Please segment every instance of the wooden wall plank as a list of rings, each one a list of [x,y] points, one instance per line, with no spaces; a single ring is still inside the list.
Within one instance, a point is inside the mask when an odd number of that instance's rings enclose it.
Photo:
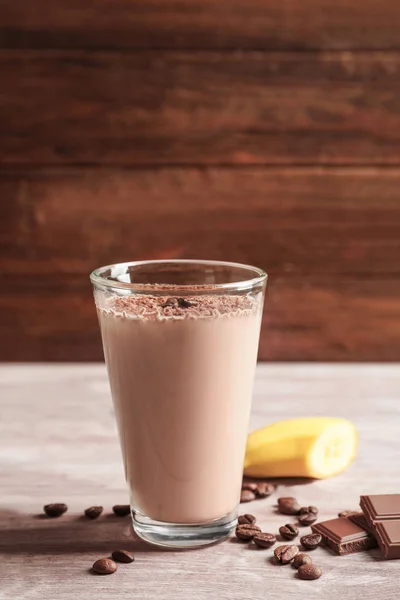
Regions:
[[[400,169],[328,169],[312,168],[178,169],[135,170],[48,170],[44,172],[2,172],[0,191],[5,218],[4,234],[8,226],[19,235],[2,235],[0,268],[7,282],[0,299],[0,360],[96,360],[101,358],[101,348],[88,274],[95,266],[119,260],[155,258],[190,257],[239,260],[257,264],[267,269],[271,275],[260,354],[262,360],[400,360],[400,240],[400,208],[398,197]]]
[[[10,233],[1,237],[0,264],[3,273],[52,277],[57,273],[78,274],[85,277],[94,267],[119,261],[154,258],[192,257],[236,260],[257,264],[273,274],[291,273],[296,275],[327,274],[334,276],[345,274],[400,276],[400,169],[242,168],[197,169],[163,168],[139,170],[51,170],[35,172],[3,172],[0,176],[0,193],[5,214],[5,228]]]
[[[45,0],[15,0],[0,3],[0,45],[4,47],[101,48],[210,48],[275,49],[400,49],[400,4],[395,0],[335,0],[256,0],[172,0],[85,0],[59,0],[52,2]]]
[[[400,279],[342,276],[335,279],[324,275],[299,277],[289,274],[270,278],[259,356],[260,360],[335,361],[400,361]],[[65,275],[63,279],[10,276],[7,293],[0,295],[0,360],[18,361],[101,360],[102,354],[100,338],[90,286],[86,277]]]
[[[1,90],[1,122],[0,159],[4,164],[59,165],[73,164],[142,165],[169,164],[352,164],[400,164],[400,53],[394,53],[279,53],[145,52],[137,54],[68,52],[0,52]]]

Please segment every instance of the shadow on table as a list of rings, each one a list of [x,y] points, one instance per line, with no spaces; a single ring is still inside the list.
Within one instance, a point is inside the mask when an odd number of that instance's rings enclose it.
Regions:
[[[273,484],[278,488],[292,487],[294,486],[311,484],[316,481],[315,479],[302,477],[278,478],[261,478],[249,477],[245,476],[247,477],[243,477],[243,482],[267,482]],[[281,488],[280,492],[283,491]]]
[[[68,554],[97,551],[104,556],[119,548],[134,552],[149,552],[157,550],[134,536],[129,517],[122,518],[111,515],[105,515],[96,520],[91,521],[80,516],[66,515],[56,519],[49,518],[44,515],[28,515],[8,510],[0,510],[0,552],[10,555],[17,554],[48,555]]]

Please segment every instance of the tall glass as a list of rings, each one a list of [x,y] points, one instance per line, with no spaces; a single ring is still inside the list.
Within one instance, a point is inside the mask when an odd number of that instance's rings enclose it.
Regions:
[[[260,269],[240,264],[212,261],[170,260],[126,263],[98,268],[91,276],[118,427],[127,483],[129,487],[134,530],[139,537],[153,544],[172,547],[189,547],[205,545],[227,537],[236,526],[252,392],[267,275]]]

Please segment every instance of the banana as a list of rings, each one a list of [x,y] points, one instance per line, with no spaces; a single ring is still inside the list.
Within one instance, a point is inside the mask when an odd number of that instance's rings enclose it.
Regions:
[[[254,477],[306,477],[322,479],[335,475],[346,469],[355,457],[358,444],[358,437],[356,427],[349,421],[342,418],[315,417],[288,420],[278,422],[255,431],[249,434],[247,442],[244,469],[244,475]]]

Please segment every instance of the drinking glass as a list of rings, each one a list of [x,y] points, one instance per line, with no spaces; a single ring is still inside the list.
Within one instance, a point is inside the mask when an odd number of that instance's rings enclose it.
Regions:
[[[139,537],[153,544],[171,547],[191,547],[209,544],[229,536],[236,526],[253,385],[267,275],[259,268],[234,263],[196,260],[170,260],[133,262],[97,268],[91,275],[102,338],[130,498],[133,527]]]

